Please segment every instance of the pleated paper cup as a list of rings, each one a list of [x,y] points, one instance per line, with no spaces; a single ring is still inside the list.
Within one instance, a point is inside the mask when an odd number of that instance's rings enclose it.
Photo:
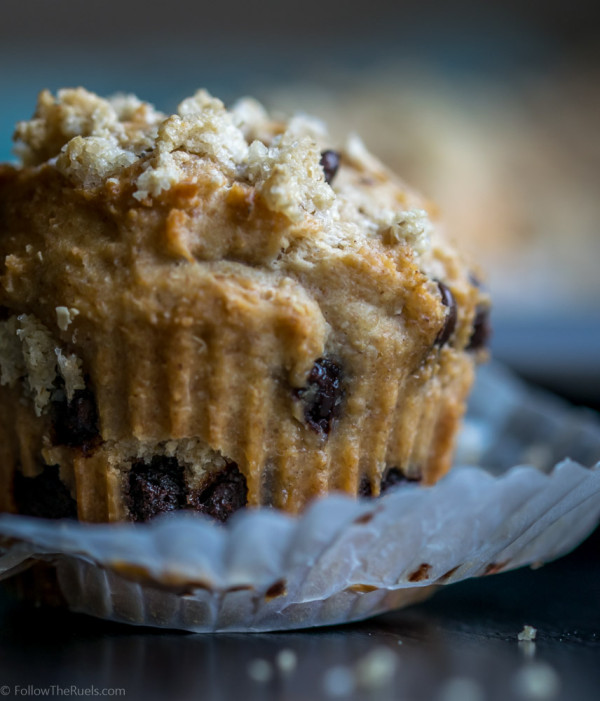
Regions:
[[[314,503],[298,517],[269,509],[249,509],[239,512],[223,527],[201,516],[183,513],[161,517],[148,524],[90,524],[48,521],[17,515],[0,516],[0,534],[4,549],[0,564],[3,577],[25,580],[27,567],[33,564],[28,577],[29,595],[41,593],[51,574],[58,594],[69,609],[115,621],[200,632],[281,630],[348,622],[420,601],[438,586],[553,559],[571,550],[594,528],[600,517],[600,425],[596,415],[573,409],[552,398],[535,394],[497,367],[481,372],[456,456],[461,464],[433,487],[403,486],[377,499],[354,500],[335,494]]]

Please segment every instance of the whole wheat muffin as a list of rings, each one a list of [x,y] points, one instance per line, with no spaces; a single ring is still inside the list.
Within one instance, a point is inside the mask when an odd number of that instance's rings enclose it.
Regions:
[[[1,510],[50,517],[75,517],[87,521],[143,521],[170,510],[193,509],[223,520],[241,506],[270,506],[297,513],[313,498],[335,490],[372,497],[404,479],[432,483],[449,469],[453,445],[477,361],[486,352],[488,299],[470,268],[445,239],[433,208],[370,155],[356,136],[335,151],[322,124],[309,118],[271,119],[255,100],[242,100],[230,110],[203,91],[181,103],[177,115],[165,116],[132,96],[102,99],[81,88],[41,93],[34,119],[17,125],[16,140],[22,166],[0,166],[0,414]]]

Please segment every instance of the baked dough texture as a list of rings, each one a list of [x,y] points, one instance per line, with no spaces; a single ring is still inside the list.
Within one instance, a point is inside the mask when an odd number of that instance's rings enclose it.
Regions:
[[[296,514],[313,498],[334,491],[374,497],[393,483],[414,479],[431,484],[449,469],[454,442],[477,361],[483,357],[489,301],[471,268],[446,240],[435,209],[368,153],[356,135],[335,151],[323,124],[307,117],[272,119],[256,101],[244,98],[230,109],[202,90],[168,116],[130,95],[103,99],[81,88],[41,93],[34,118],[17,125],[16,139],[21,165],[0,165],[0,448],[1,510],[48,516],[75,515],[85,521],[145,520],[165,511],[189,507],[223,520],[239,506],[271,506]],[[59,494],[59,507],[48,503]]]

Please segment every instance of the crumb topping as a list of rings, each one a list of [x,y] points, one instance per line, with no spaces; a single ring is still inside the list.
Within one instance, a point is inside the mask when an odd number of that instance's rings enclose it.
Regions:
[[[313,214],[320,210],[327,211],[333,203],[335,196],[333,190],[325,181],[323,170],[320,164],[321,152],[315,141],[307,137],[296,137],[292,130],[275,139],[273,145],[269,148],[259,141],[254,141],[249,149],[247,164],[247,173],[250,180],[261,194],[271,210],[286,215],[290,221],[297,222],[303,219],[305,211]]]
[[[56,98],[47,90],[40,92],[36,112],[31,120],[18,123],[15,132],[16,150],[25,165],[38,165],[57,156],[67,143],[78,136],[86,139],[91,137],[104,139],[106,145],[118,146],[127,151],[139,153],[153,145],[157,125],[165,118],[151,106],[130,95],[118,95],[109,99],[104,99],[82,88],[58,90]],[[92,164],[91,157],[88,164]]]
[[[63,306],[57,306],[56,308],[57,324],[60,330],[66,331],[73,320],[73,318],[79,314],[79,310],[75,308],[70,308]]]
[[[432,226],[426,211],[419,209],[401,212],[386,211],[380,218],[383,242],[391,246],[404,242],[412,246],[417,253],[423,253],[429,249],[432,230]]]
[[[122,148],[112,139],[100,136],[76,136],[64,146],[56,163],[58,170],[75,181],[83,188],[92,188],[99,187],[107,179],[133,163],[137,160],[137,156],[133,153]]]
[[[8,320],[0,322],[0,385],[12,385],[21,378],[25,378],[25,384],[29,394],[33,399],[36,415],[40,416],[49,405],[57,376],[62,376],[68,401],[72,398],[76,390],[85,388],[80,360],[76,355],[65,353],[55,342],[46,326],[32,315],[11,316]]]
[[[234,176],[247,157],[248,145],[240,129],[235,125],[233,115],[227,111],[221,101],[212,97],[205,91],[198,91],[196,95],[183,101],[179,106],[177,115],[170,116],[161,123],[154,145],[154,154],[147,167],[138,180],[136,198],[142,200],[150,194],[155,197],[177,183],[185,181],[187,173],[185,166],[189,159],[181,156],[181,154],[210,158],[217,163],[226,174]]]
[[[537,631],[535,627],[528,625],[524,625],[523,629],[519,632],[517,636],[519,641],[533,641],[536,639]]]
[[[387,207],[357,209],[347,206],[348,197],[356,195],[330,186],[321,161],[324,150],[332,146],[325,125],[319,120],[306,115],[297,115],[288,120],[272,118],[260,103],[250,98],[239,100],[229,111],[220,100],[201,90],[180,104],[176,114],[167,116],[129,94],[103,99],[81,88],[60,90],[55,98],[47,90],[41,93],[34,117],[29,121],[19,123],[15,132],[16,150],[27,167],[50,162],[77,187],[89,190],[129,180],[134,183],[133,198],[148,205],[178,185],[210,180],[217,187],[230,187],[235,183],[248,184],[272,213],[285,216],[293,226],[308,216],[328,219],[331,224],[340,221],[350,226],[357,220],[369,219],[367,229],[381,232],[390,246],[401,241],[410,245],[418,256],[426,249],[428,239],[427,216],[422,209],[408,212],[387,196]],[[340,153],[343,162],[362,173],[369,173],[380,178],[389,176],[384,167],[366,149],[357,136],[351,136]]]

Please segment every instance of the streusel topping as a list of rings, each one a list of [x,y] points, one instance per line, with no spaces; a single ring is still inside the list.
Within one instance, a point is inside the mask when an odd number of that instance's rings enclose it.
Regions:
[[[19,123],[16,130],[17,151],[25,165],[40,165],[49,160],[77,186],[89,190],[132,178],[135,187],[133,198],[148,204],[178,185],[197,183],[208,178],[216,187],[230,186],[235,182],[251,186],[271,212],[284,215],[291,223],[299,223],[307,216],[327,217],[336,230],[335,222],[367,224],[367,230],[381,232],[386,243],[408,242],[418,254],[429,246],[429,224],[423,221],[425,213],[417,207],[407,209],[397,198],[397,194],[380,189],[378,201],[373,203],[371,192],[361,193],[360,183],[353,182],[352,192],[333,188],[327,183],[320,161],[322,151],[329,143],[326,127],[317,119],[300,115],[285,121],[272,119],[258,102],[246,97],[227,110],[222,102],[202,90],[181,103],[175,115],[167,116],[133,96],[118,95],[108,99],[101,98],[81,88],[60,90],[55,98],[47,91],[41,92],[35,116],[29,121]],[[351,136],[342,150],[342,158],[359,171],[372,174],[379,180],[390,175],[376,159],[369,154],[356,136]]]

